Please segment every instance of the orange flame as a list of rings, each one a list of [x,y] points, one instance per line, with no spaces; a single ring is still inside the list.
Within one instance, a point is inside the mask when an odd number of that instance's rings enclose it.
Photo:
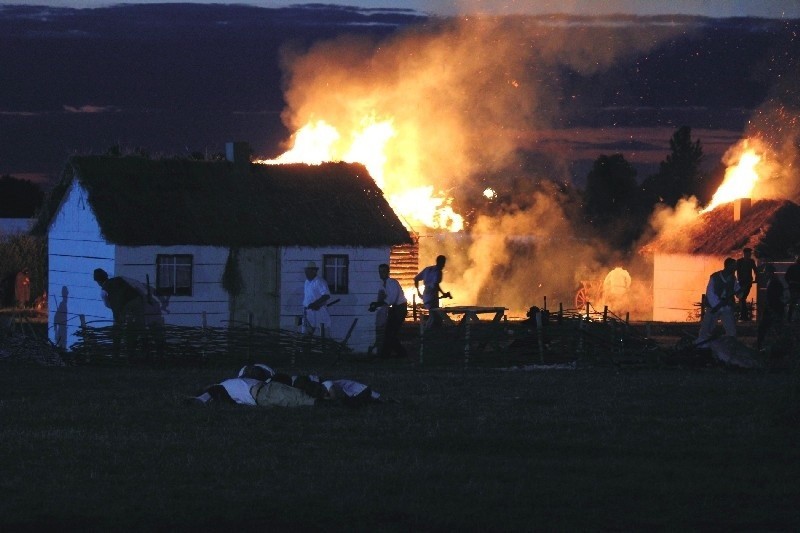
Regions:
[[[710,203],[702,212],[709,212],[721,204],[728,203],[741,198],[751,198],[759,177],[756,167],[762,160],[762,156],[758,154],[756,150],[748,147],[748,143],[746,140],[743,145],[744,149],[735,165],[729,166],[726,170],[723,182],[714,194]]]
[[[260,164],[275,164],[296,163],[319,164],[326,161],[342,161],[363,164],[379,187],[383,190],[389,203],[398,215],[413,229],[423,226],[427,228],[448,230],[454,232],[462,230],[464,226],[463,218],[451,206],[453,199],[443,194],[434,194],[433,186],[411,187],[406,186],[407,180],[387,170],[387,163],[393,148],[392,142],[398,135],[392,119],[378,120],[372,116],[361,121],[360,126],[352,131],[348,137],[343,136],[337,129],[323,120],[312,121],[299,128],[291,137],[291,148],[274,159],[254,161]]]

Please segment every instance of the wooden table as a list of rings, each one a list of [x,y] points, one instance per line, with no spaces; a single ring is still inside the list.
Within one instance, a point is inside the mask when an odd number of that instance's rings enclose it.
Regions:
[[[481,322],[481,315],[488,315],[495,314],[491,318],[491,322],[500,322],[505,314],[507,308],[503,307],[462,306],[445,307],[435,308],[430,310],[439,316],[444,323],[454,324],[456,323],[460,324],[470,322]],[[452,319],[450,315],[463,315],[461,319],[457,322]]]
[[[494,306],[453,306],[430,309],[430,311],[440,318],[442,323],[442,333],[446,335],[451,328],[459,326],[459,334],[455,335],[453,339],[463,341],[463,349],[465,365],[469,363],[470,355],[480,354],[489,343],[494,344],[502,337],[502,322],[507,308]],[[420,363],[423,363],[423,355],[424,337],[426,332],[423,328],[421,332],[420,355]],[[463,340],[459,337],[463,325]],[[488,326],[482,329],[480,325]]]

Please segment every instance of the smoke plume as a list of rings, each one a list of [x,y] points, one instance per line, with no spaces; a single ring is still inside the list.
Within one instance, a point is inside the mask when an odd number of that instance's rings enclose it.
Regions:
[[[388,197],[410,187],[431,186],[456,200],[457,205],[469,214],[469,226],[464,234],[440,234],[418,227],[422,268],[440,253],[449,256],[443,286],[454,293],[455,303],[466,305],[504,305],[517,314],[547,298],[552,306],[572,307],[576,289],[586,280],[599,281],[613,266],[625,266],[638,276],[640,265],[585,238],[580,223],[563,203],[573,201],[552,184],[568,182],[570,177],[523,169],[518,157],[522,135],[528,132],[554,127],[568,112],[570,97],[561,79],[566,73],[589,74],[606,69],[621,58],[647,50],[686,28],[627,20],[583,19],[583,27],[563,18],[507,17],[477,17],[437,20],[381,40],[348,36],[314,44],[308,50],[287,49],[283,59],[287,108],[282,119],[293,132],[311,121],[324,120],[343,133],[363,126],[365,120],[391,120],[396,134],[388,143],[382,188]],[[491,207],[480,192],[489,185],[505,200],[501,208]],[[549,169],[565,169],[569,165],[556,161]]]

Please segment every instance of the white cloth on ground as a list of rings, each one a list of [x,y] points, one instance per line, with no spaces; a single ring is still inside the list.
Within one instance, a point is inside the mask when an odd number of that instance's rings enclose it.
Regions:
[[[248,378],[232,378],[219,383],[226,391],[233,401],[238,404],[255,406],[256,402],[251,393],[251,388],[255,385],[261,383],[260,381]]]

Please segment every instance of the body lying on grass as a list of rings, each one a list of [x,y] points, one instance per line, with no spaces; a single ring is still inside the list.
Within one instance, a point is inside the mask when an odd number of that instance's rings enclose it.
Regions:
[[[287,407],[311,406],[332,402],[337,402],[351,406],[357,406],[373,403],[384,403],[382,396],[367,385],[349,379],[325,380],[316,375],[296,376],[276,372],[266,364],[245,365],[235,377],[210,386],[197,396],[189,398],[190,402],[206,404],[214,402],[231,403],[250,406]]]

